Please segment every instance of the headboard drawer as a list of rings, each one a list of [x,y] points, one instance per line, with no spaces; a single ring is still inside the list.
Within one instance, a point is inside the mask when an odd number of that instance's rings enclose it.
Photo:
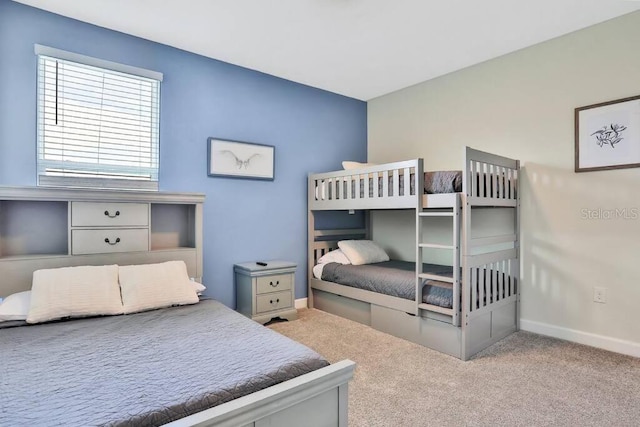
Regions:
[[[147,228],[135,229],[84,229],[80,230],[76,229],[72,230],[72,255],[77,255],[126,252],[147,251],[149,247],[149,232]]]
[[[92,227],[127,226],[148,226],[149,222],[149,205],[145,203],[105,203],[83,202],[72,202],[71,211],[71,227],[82,227],[87,226]]]

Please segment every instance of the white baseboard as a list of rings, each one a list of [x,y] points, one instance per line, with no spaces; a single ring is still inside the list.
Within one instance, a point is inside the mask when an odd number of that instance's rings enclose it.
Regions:
[[[631,356],[640,357],[640,343],[633,342],[571,329],[538,322],[521,319],[520,326],[522,330],[565,340]]]
[[[301,309],[309,307],[308,306],[308,298],[301,298],[295,300],[295,305],[293,306],[297,309]]]

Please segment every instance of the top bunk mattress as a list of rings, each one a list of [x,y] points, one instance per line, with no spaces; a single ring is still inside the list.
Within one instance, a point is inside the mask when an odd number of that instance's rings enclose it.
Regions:
[[[326,366],[328,362],[312,350],[249,319],[213,300],[205,300],[195,305],[170,308],[134,314],[83,319],[4,329],[0,330],[0,398],[2,402],[0,425],[75,425],[158,426],[221,404]]]
[[[424,194],[440,194],[457,193],[462,191],[463,176],[462,171],[435,171],[424,173]],[[320,182],[316,189],[316,199],[320,200],[333,199],[333,179],[328,179]],[[383,197],[383,177],[379,176],[376,184],[373,177],[369,177],[369,193],[368,197],[374,197],[374,193],[377,189],[378,197]],[[398,191],[400,195],[405,195],[404,183],[404,179],[398,179]],[[393,196],[393,176],[389,176],[388,181],[389,198]],[[348,194],[349,188],[348,183],[348,179],[343,179],[341,184],[343,187],[342,194]],[[359,197],[364,198],[365,190],[364,181],[360,179]],[[410,194],[415,194],[414,174],[411,172],[410,187]],[[351,199],[356,197],[357,185],[351,185]],[[354,184],[356,180],[352,178]]]
[[[322,280],[404,299],[411,300],[416,300],[415,267],[414,262],[392,260],[384,262],[361,265],[330,263],[324,264],[322,268],[314,268],[314,274]],[[426,280],[423,284],[423,302],[429,304],[447,308],[452,308],[453,296],[452,284],[433,280]],[[423,272],[452,278],[453,270],[451,266],[423,263]]]

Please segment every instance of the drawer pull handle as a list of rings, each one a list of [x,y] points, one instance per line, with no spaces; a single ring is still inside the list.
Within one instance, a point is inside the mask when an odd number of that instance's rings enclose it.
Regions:
[[[117,238],[116,238],[115,242],[111,243],[109,238],[106,238],[104,239],[105,243],[109,244],[109,245],[113,246],[120,242],[121,241],[119,237]]]
[[[279,281],[276,281],[275,285],[272,280],[270,283],[270,286],[275,287],[277,287],[279,285]]]
[[[279,303],[279,299],[280,298],[276,299],[275,303],[277,303],[275,304]],[[270,300],[270,304],[274,304],[274,301],[272,300]]]
[[[111,215],[108,210],[105,210],[104,213],[104,215],[109,217],[110,218],[115,218],[120,215],[120,211],[119,210],[115,212],[115,215]]]

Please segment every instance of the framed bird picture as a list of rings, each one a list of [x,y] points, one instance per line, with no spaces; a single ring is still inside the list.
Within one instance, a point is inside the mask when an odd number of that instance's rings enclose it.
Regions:
[[[268,180],[274,180],[275,170],[275,146],[220,139],[212,137],[208,139],[208,176]]]

